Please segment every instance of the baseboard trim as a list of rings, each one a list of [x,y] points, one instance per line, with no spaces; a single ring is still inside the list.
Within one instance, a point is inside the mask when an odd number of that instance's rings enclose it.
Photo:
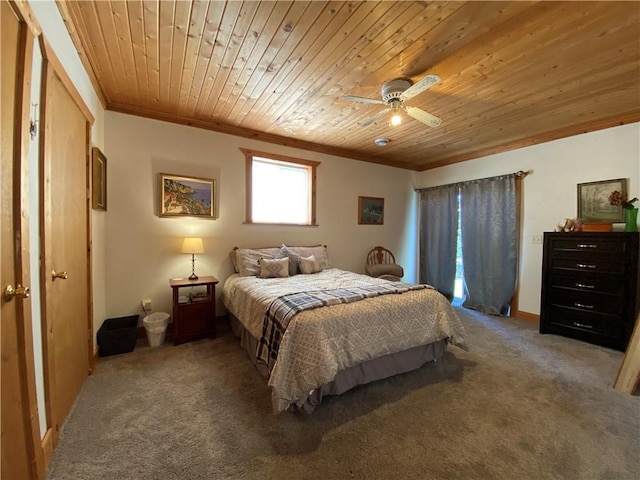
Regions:
[[[90,360],[89,371],[89,375],[93,374],[94,369],[99,357],[99,347],[96,347],[93,352],[93,354]]]
[[[540,315],[523,311],[516,311],[514,316],[512,317],[532,323],[539,324],[540,320]]]
[[[53,444],[53,431],[50,427],[45,434],[42,440],[42,447],[44,459],[44,467],[45,471],[46,471],[52,459],[54,447]]]

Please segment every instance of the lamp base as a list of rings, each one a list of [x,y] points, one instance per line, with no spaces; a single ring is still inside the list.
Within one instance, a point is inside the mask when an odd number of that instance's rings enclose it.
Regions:
[[[195,256],[196,255],[192,254],[192,274],[187,278],[190,280],[197,280],[198,278],[198,277],[195,273]]]

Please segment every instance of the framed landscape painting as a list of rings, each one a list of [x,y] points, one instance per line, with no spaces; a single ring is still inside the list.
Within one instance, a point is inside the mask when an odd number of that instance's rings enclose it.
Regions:
[[[625,218],[623,210],[621,206],[617,206],[609,204],[609,196],[613,191],[618,191],[626,196],[626,178],[616,179],[578,184],[577,200],[578,202],[578,216],[584,223],[615,223],[624,222]]]
[[[383,225],[384,219],[384,198],[359,196],[358,199],[358,225]]]
[[[159,215],[162,217],[190,217],[213,218],[215,210],[214,200],[215,196],[215,179],[182,176],[160,173],[160,194]]]
[[[107,211],[107,158],[97,147],[93,147],[91,152],[92,158],[92,166],[91,170],[92,176],[92,209]]]

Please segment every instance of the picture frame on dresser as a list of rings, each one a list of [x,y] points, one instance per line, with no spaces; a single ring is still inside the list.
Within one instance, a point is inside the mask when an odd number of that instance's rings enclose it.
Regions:
[[[585,223],[621,223],[625,221],[625,216],[622,206],[611,205],[609,201],[609,195],[615,191],[619,191],[626,197],[627,188],[626,183],[626,178],[615,179],[583,183],[577,184],[577,193],[578,217]]]

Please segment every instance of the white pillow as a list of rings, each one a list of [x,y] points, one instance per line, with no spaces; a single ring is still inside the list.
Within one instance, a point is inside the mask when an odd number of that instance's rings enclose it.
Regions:
[[[298,262],[301,257],[292,251],[285,245],[283,245],[278,253],[274,258],[288,258],[289,262],[289,276],[297,275],[298,271]]]
[[[254,249],[236,249],[236,261],[238,272],[241,276],[257,276],[260,272],[260,267],[258,263],[259,259],[262,258],[273,259],[279,251],[279,247],[274,248]]]
[[[322,271],[322,268],[317,260],[314,255],[307,257],[301,257],[298,263],[298,266],[302,274],[311,274],[316,273]]]
[[[260,271],[259,278],[283,278],[289,276],[289,261],[288,257],[284,257],[286,258],[274,259],[259,258]]]
[[[318,245],[316,246],[307,246],[293,247],[289,246],[288,248],[292,251],[297,254],[301,257],[308,257],[313,255],[319,263],[322,270],[332,267],[328,259],[327,247],[322,245]]]

